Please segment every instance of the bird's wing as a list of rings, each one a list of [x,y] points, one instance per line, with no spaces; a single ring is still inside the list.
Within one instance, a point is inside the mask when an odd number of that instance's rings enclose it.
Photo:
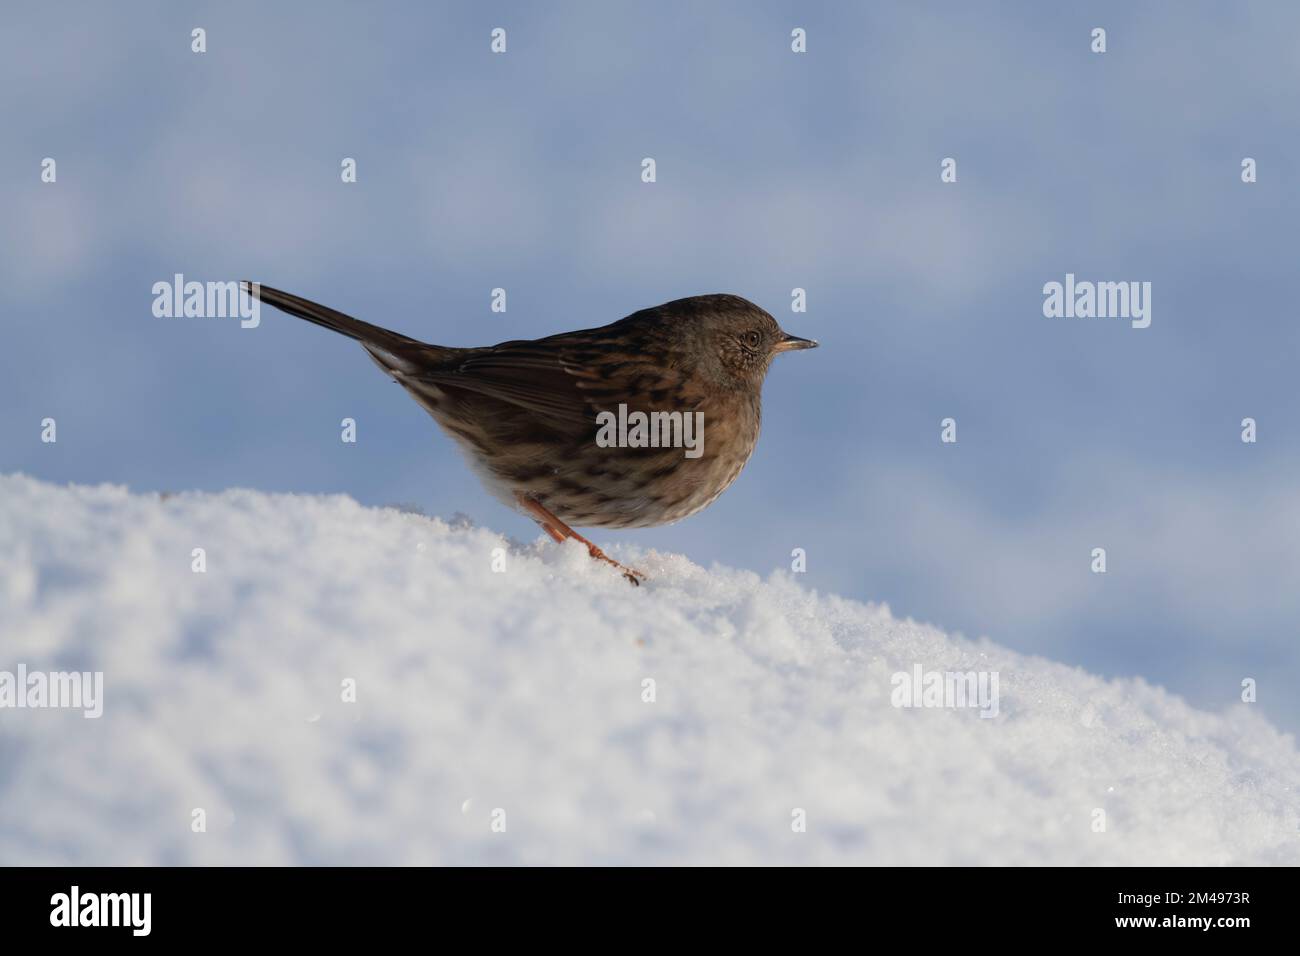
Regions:
[[[477,352],[452,368],[429,370],[418,376],[420,380],[447,389],[459,389],[522,407],[563,431],[584,430],[594,425],[596,412],[581,387],[581,382],[592,377],[590,371],[567,362],[563,347],[555,343],[522,341],[510,342]]]
[[[598,411],[615,410],[619,401],[628,401],[629,396],[667,393],[681,382],[672,370],[657,367],[635,352],[625,339],[584,332],[555,336],[542,340],[509,342],[475,352],[452,368],[425,371],[418,378],[444,388],[460,389],[491,397],[526,409],[562,431],[585,431],[594,428]]]

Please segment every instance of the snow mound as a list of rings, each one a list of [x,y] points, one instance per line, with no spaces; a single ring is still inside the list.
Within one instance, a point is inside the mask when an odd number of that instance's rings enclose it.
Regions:
[[[798,576],[700,568],[681,556],[613,549],[653,579],[637,590],[575,545],[516,544],[486,530],[333,498],[255,493],[138,495],[119,487],[58,487],[21,476],[0,476],[0,672],[102,671],[103,716],[88,720],[79,709],[0,708],[0,864],[391,864],[514,863],[1223,864],[1300,863],[1300,759],[1293,743],[1241,702],[1214,716],[1139,680],[1111,680],[892,617],[888,608],[819,595],[798,584]],[[922,671],[998,674],[997,715],[969,707],[894,707],[895,674]]]

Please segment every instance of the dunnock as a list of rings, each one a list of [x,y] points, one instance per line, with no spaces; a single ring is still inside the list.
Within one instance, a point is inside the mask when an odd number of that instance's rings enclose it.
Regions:
[[[635,585],[643,575],[612,560],[570,525],[616,528],[647,527],[675,522],[707,507],[734,481],[753,452],[760,430],[762,384],[773,357],[780,352],[816,347],[817,342],[785,334],[770,314],[739,296],[720,294],[696,296],[645,309],[604,327],[479,348],[453,348],[426,344],[273,288],[252,286],[260,301],[357,340],[382,369],[406,389],[456,441],[487,488],[508,505],[529,514],[557,543],[573,537],[587,546],[592,557],[616,566]]]

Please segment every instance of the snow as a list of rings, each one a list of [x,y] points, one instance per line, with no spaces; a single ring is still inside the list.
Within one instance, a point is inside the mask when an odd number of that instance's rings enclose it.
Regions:
[[[0,864],[415,864],[492,863],[1247,864],[1300,862],[1300,760],[1293,742],[1240,701],[1208,714],[1139,679],[1110,679],[891,616],[889,609],[811,592],[793,572],[769,575],[693,565],[686,557],[611,546],[610,553],[652,576],[637,590],[575,545],[512,542],[486,529],[358,504],[345,496],[273,495],[244,490],[165,497],[112,486],[58,487],[22,476],[0,476],[0,669],[103,671],[103,716],[90,720],[74,709],[0,709]],[[892,707],[893,674],[924,670],[998,673],[997,717],[973,709]],[[205,549],[206,572],[192,571],[194,548]],[[493,571],[494,549],[505,549],[505,571]],[[203,809],[206,830],[194,832],[195,809]],[[654,679],[654,701],[643,701],[645,679]]]

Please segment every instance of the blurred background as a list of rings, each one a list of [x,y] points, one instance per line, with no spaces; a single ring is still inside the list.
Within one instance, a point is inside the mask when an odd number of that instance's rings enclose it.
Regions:
[[[722,290],[751,298],[822,349],[777,361],[766,386],[764,436],[743,477],[711,508],[677,527],[596,536],[770,573],[805,548],[807,586],[886,603],[896,612],[1110,675],[1140,675],[1214,711],[1238,702],[1244,677],[1258,680],[1259,707],[1284,729],[1300,727],[1296,630],[1300,617],[1300,507],[1295,490],[1300,431],[1294,279],[1300,172],[1300,7],[1284,3],[902,4],[659,3],[450,4],[52,3],[8,7],[0,17],[0,468],[58,482],[123,483],[137,490],[228,489],[348,493],[367,505],[410,504],[533,540],[536,528],[490,499],[428,416],[348,341],[267,309],[255,330],[228,319],[155,319],[151,286],[178,273],[199,281],[254,278],[427,341],[462,347],[594,326],[672,298]],[[1043,318],[1043,285],[1070,272],[1082,279],[1152,282],[1152,324]],[[339,441],[341,418],[357,419],[358,444]],[[958,443],[940,444],[942,418],[957,419]],[[40,442],[42,418],[58,420],[58,444]],[[957,159],[958,182],[940,183],[942,158]],[[793,288],[807,289],[807,314],[790,314]],[[1090,573],[1094,547],[1107,548],[1108,573]],[[357,159],[358,182],[340,182],[342,158]],[[1092,28],[1107,29],[1107,53],[1090,52]],[[492,28],[507,30],[507,53],[489,51]],[[1258,183],[1241,182],[1242,158],[1258,161]],[[1258,420],[1258,443],[1240,441],[1245,416]],[[43,158],[57,160],[57,184],[40,182]],[[658,182],[641,183],[642,158],[656,159]],[[492,288],[507,289],[508,311],[490,311]],[[793,28],[807,30],[807,54],[791,53]],[[190,52],[193,28],[206,29],[207,53]]]

